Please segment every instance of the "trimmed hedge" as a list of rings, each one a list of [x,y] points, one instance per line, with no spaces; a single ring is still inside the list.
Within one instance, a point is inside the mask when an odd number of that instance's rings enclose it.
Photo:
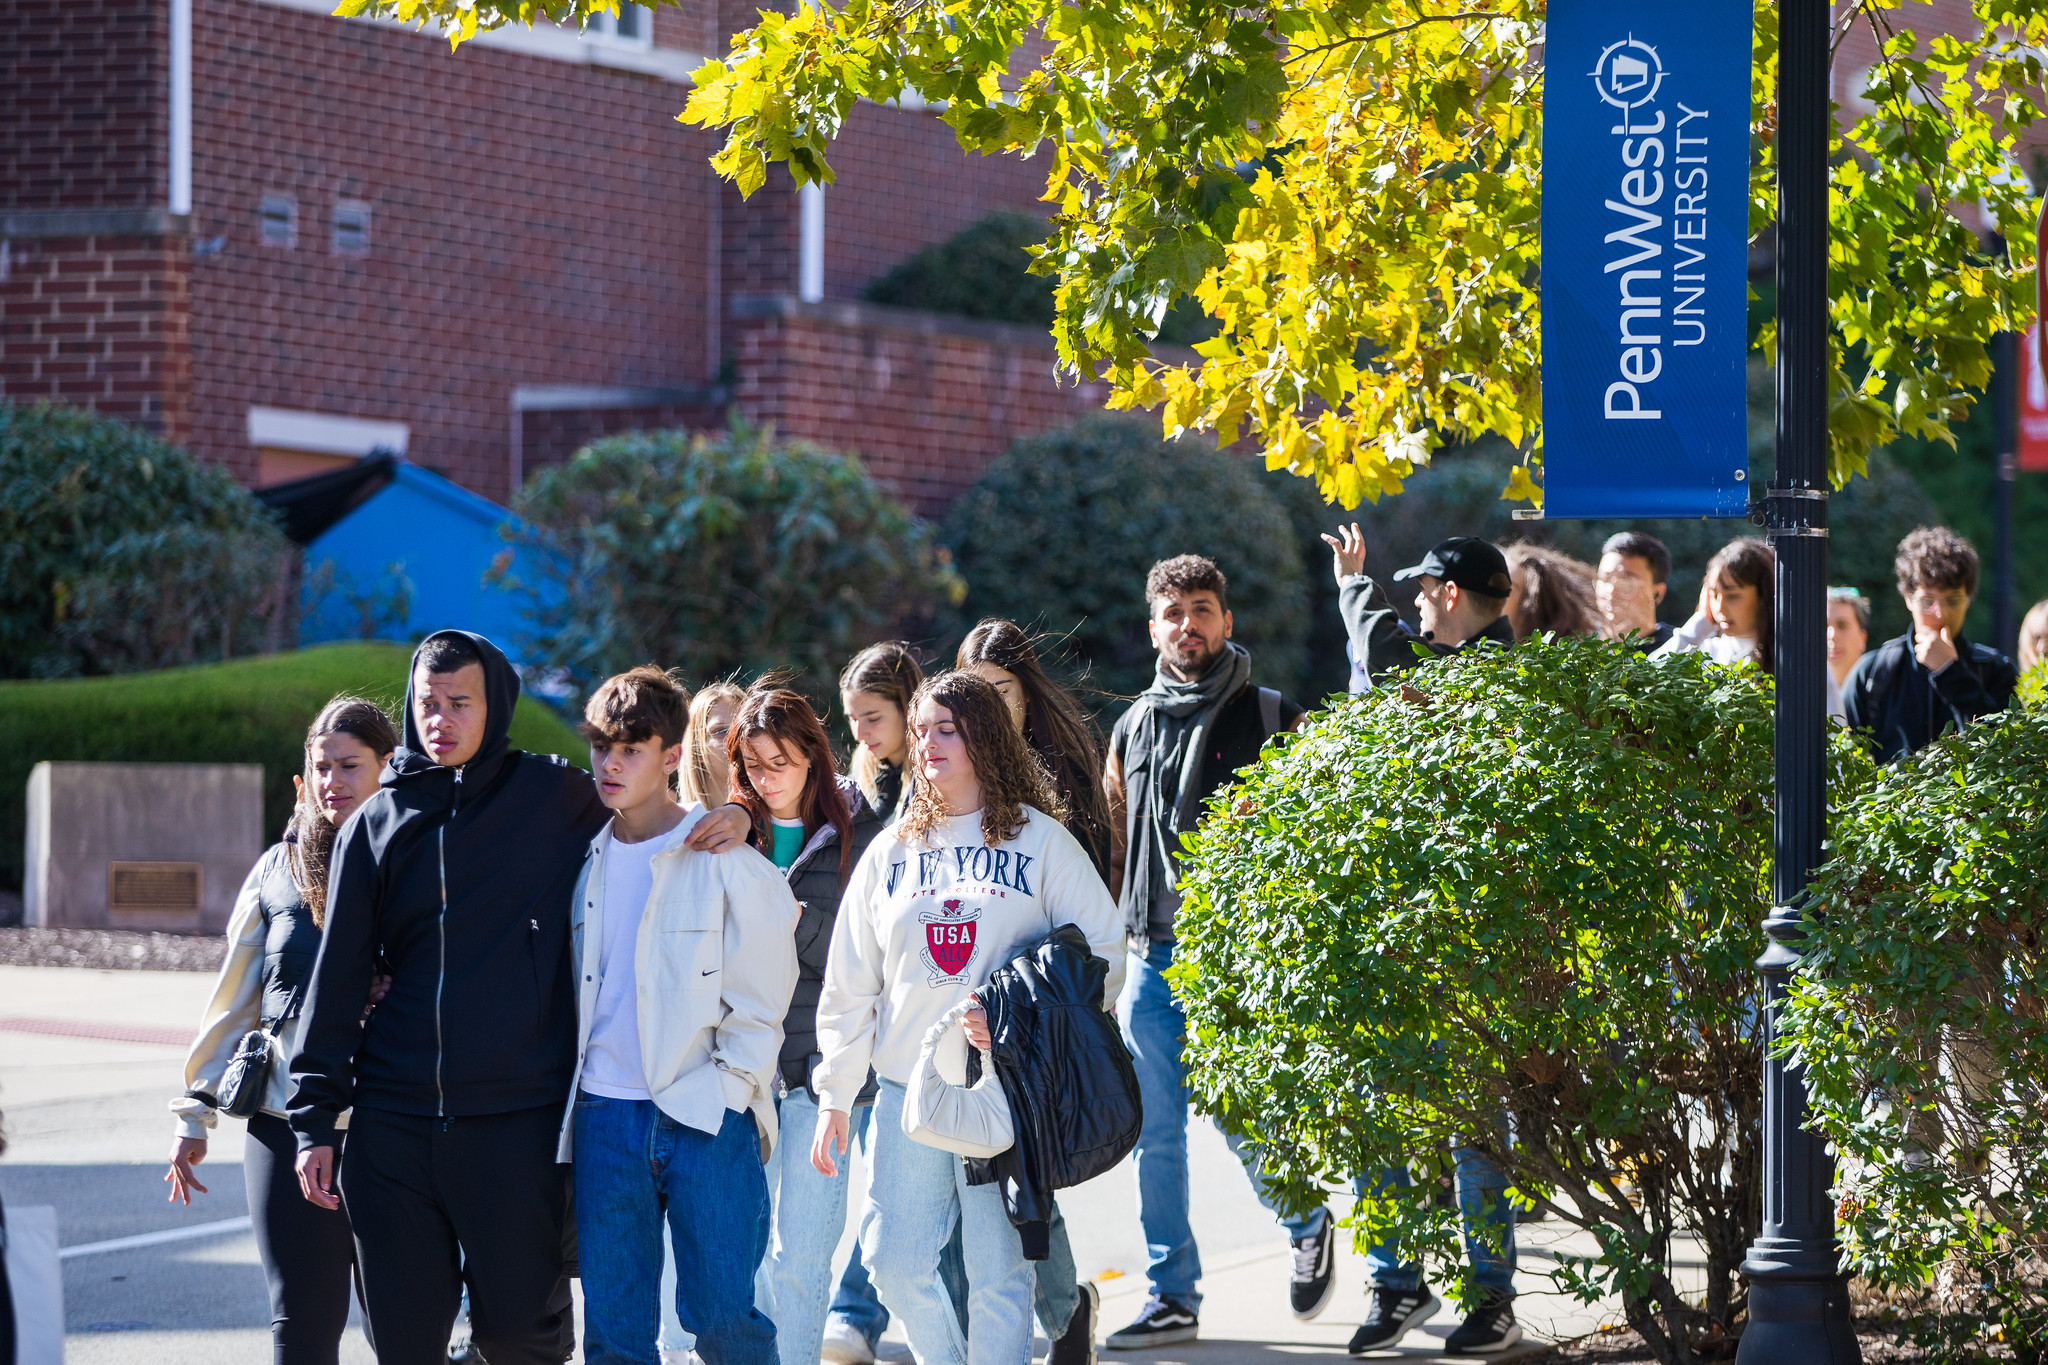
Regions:
[[[0,886],[18,890],[24,877],[25,789],[30,770],[40,761],[209,762],[261,763],[264,768],[264,824],[267,838],[281,831],[293,803],[291,776],[300,771],[304,731],[320,707],[338,691],[364,695],[396,713],[402,702],[410,650],[399,644],[371,642],[336,644],[215,664],[116,677],[0,683]],[[531,696],[522,696],[512,723],[513,746],[561,756],[587,766],[588,748],[558,716]]]

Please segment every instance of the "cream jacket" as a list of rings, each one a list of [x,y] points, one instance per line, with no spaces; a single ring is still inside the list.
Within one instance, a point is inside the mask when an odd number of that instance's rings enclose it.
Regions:
[[[603,918],[608,912],[639,915],[635,954],[637,1021],[646,1089],[661,1111],[682,1125],[715,1135],[728,1109],[752,1113],[760,1133],[764,1163],[772,1151],[778,1133],[773,1091],[784,1020],[799,974],[794,935],[800,909],[780,870],[751,847],[713,854],[687,849],[683,842],[705,811],[694,804],[652,857],[652,889],[646,907],[605,905],[604,856],[612,830],[609,822],[591,843],[572,906],[572,944],[578,1003],[577,1059],[559,1138],[557,1161],[571,1161],[574,1107],[602,979]]]

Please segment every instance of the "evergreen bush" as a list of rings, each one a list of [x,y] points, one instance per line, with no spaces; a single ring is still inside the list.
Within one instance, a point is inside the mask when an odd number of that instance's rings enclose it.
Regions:
[[[1219,451],[1206,440],[1163,441],[1151,417],[1099,414],[1017,442],[989,466],[949,512],[943,536],[967,585],[964,619],[1002,616],[1052,632],[1065,632],[1093,687],[1126,698],[1150,684],[1156,655],[1146,636],[1145,576],[1155,561],[1188,552],[1208,555],[1223,569],[1237,639],[1251,650],[1257,683],[1293,692],[1301,676],[1310,613],[1306,573],[1290,516],[1251,460]]]
[[[1689,655],[1653,663],[1600,640],[1571,639],[1478,650],[1421,664],[1403,685],[1340,701],[1273,745],[1241,784],[1219,793],[1189,846],[1174,987],[1188,1013],[1190,1081],[1198,1106],[1257,1141],[1283,1197],[1304,1210],[1362,1173],[1367,1187],[1351,1217],[1361,1246],[1389,1237],[1469,1288],[1456,1211],[1434,1197],[1453,1145],[1474,1145],[1506,1170],[1516,1195],[1595,1235],[1598,1255],[1561,1258],[1549,1272],[1559,1289],[1589,1301],[1618,1292],[1628,1320],[1665,1362],[1688,1361],[1739,1333],[1747,1298],[1736,1270],[1757,1228],[1761,1048],[1752,964],[1763,948],[1772,817],[1772,703],[1769,679]],[[1706,1261],[1704,1295],[1682,1294],[1670,1267],[1679,1235],[1697,1237]],[[1837,743],[1838,778],[1853,787],[1864,761],[1845,739]],[[1420,1177],[1412,1190],[1374,1188],[1383,1169],[1408,1167]]]
[[[294,801],[291,777],[298,772],[306,728],[323,705],[338,692],[350,692],[373,700],[397,718],[404,694],[410,649],[404,645],[376,642],[326,645],[220,663],[116,677],[0,682],[0,886],[17,890],[23,879],[25,787],[32,766],[43,761],[258,763],[264,767],[265,837],[278,837]],[[563,755],[579,765],[588,764],[588,748],[560,718],[531,696],[522,696],[512,721],[511,741],[516,748]]]
[[[494,571],[498,581],[526,596],[533,658],[542,669],[562,670],[582,694],[610,674],[650,660],[700,679],[746,670],[791,669],[830,679],[854,651],[894,632],[925,630],[937,605],[958,600],[961,585],[928,527],[881,488],[857,460],[801,443],[776,442],[770,429],[751,427],[735,415],[726,433],[659,431],[607,437],[533,477],[516,498],[507,537],[538,552],[529,558],[542,582],[521,582],[509,567]]]
[[[59,677],[149,670],[279,648],[290,642],[294,602],[293,550],[271,513],[229,474],[133,426],[83,410],[53,405],[0,406],[0,677]]]
[[[2048,1360],[2048,710],[2031,705],[1949,736],[1888,770],[1836,821],[1831,858],[1812,884],[1817,913],[1784,1017],[1783,1036],[1806,1071],[1812,1114],[1839,1154],[1836,1194],[1847,1265],[1926,1310],[1910,1328],[1943,1359]]]

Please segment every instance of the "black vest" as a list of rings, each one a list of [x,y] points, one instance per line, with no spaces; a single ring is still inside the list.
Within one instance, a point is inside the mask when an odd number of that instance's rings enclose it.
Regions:
[[[261,985],[261,1018],[268,1023],[296,1016],[303,1007],[311,985],[313,967],[320,947],[322,934],[290,873],[287,844],[279,843],[266,853],[258,888],[259,905],[266,927]]]

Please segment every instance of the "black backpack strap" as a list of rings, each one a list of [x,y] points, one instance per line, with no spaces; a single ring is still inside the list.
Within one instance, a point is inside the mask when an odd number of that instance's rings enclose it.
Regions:
[[[1274,689],[1262,687],[1258,689],[1262,735],[1269,738],[1282,728],[1281,715],[1282,694]]]

